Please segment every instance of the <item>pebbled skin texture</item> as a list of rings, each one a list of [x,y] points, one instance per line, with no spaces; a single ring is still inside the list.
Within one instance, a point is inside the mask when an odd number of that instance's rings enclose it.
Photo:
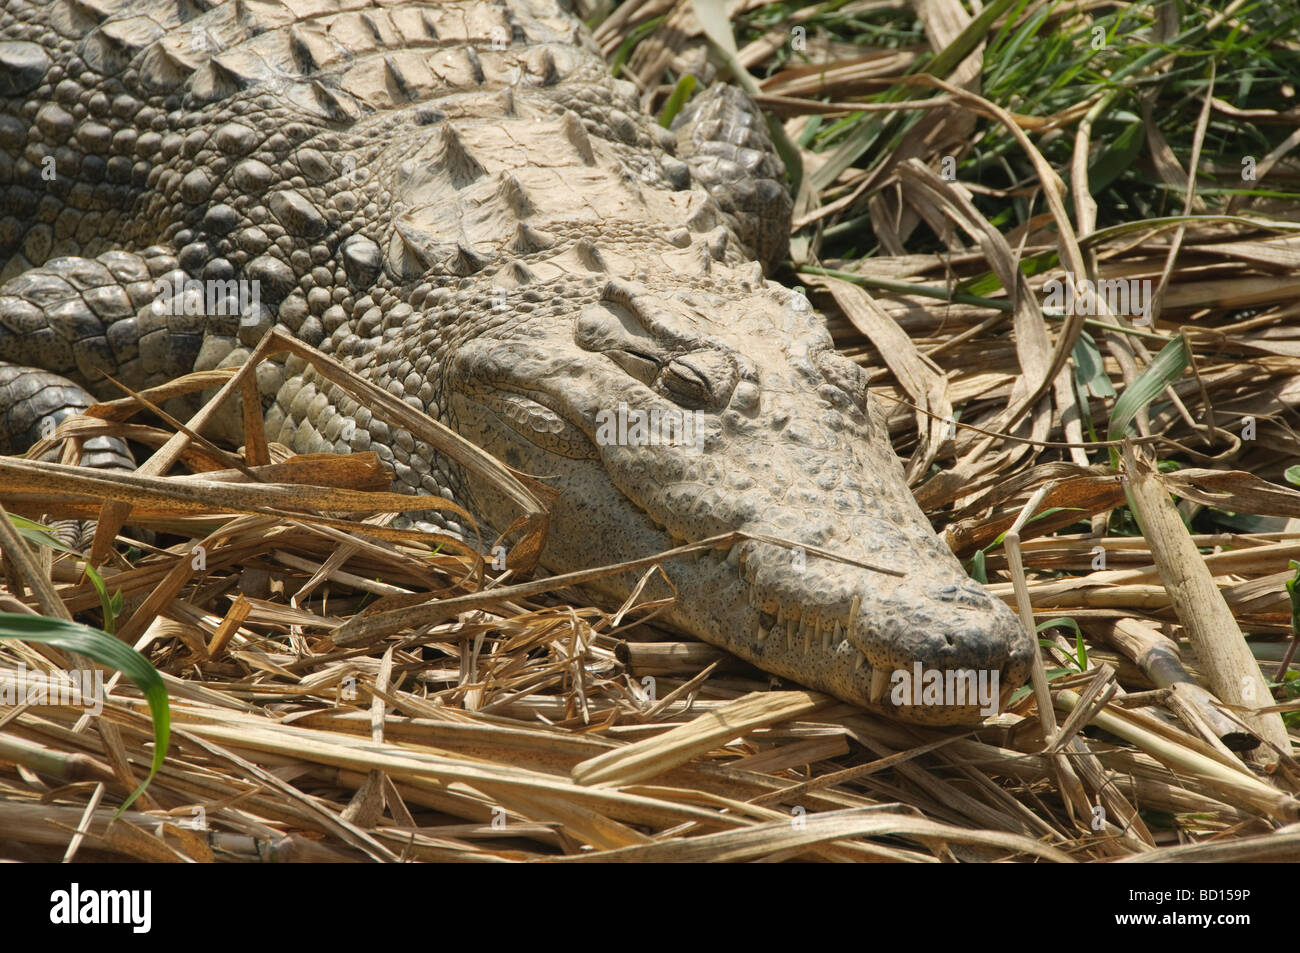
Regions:
[[[761,265],[783,257],[790,212],[780,164],[753,104],[725,86],[703,92],[667,131],[639,112],[632,87],[611,79],[582,25],[550,0],[421,3],[374,0],[6,0],[0,18],[0,359],[69,406],[109,394],[101,369],[139,389],[193,369],[238,364],[274,322],[558,490],[543,565],[556,572],[632,558],[733,529],[781,537],[902,571],[899,578],[758,541],[663,567],[681,595],[671,621],[773,673],[909,720],[940,724],[979,720],[975,704],[894,705],[871,688],[897,667],[997,671],[1004,695],[1027,679],[1033,644],[1010,611],[967,577],[914,502],[856,364],[836,354],[823,322],[801,296],[765,279]],[[292,359],[260,374],[269,436],[301,452],[375,450],[403,489],[455,498],[491,525],[508,526],[514,514],[421,442],[383,423]],[[690,412],[700,427],[694,448],[607,441],[600,420],[623,404],[633,411]],[[11,449],[48,409],[0,380]],[[606,595],[625,598],[634,579],[605,582]],[[239,282],[257,281],[257,302],[239,301]]]

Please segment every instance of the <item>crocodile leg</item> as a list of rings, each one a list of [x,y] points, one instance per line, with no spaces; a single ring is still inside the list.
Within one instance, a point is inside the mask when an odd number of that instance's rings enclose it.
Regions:
[[[54,259],[0,285],[0,361],[40,367],[64,377],[100,399],[124,396],[105,374],[136,390],[165,383],[191,371],[240,364],[270,324],[256,293],[256,282],[240,281],[205,266],[199,280],[165,247],[153,246],[138,254],[112,250],[95,258],[69,257]],[[278,367],[269,366],[259,374],[259,385],[268,401],[281,384]],[[238,407],[213,424],[212,434],[221,438],[237,433]],[[192,398],[168,403],[168,411],[184,417],[194,410]]]
[[[96,402],[94,397],[79,385],[63,376],[36,368],[0,362],[0,454],[7,455],[21,453],[44,437],[50,435],[63,420],[82,412]],[[110,469],[134,469],[135,463],[131,453],[123,441],[107,437],[94,437],[83,443],[81,465]]]
[[[677,138],[677,154],[689,167],[692,177],[705,188],[729,220],[739,238],[756,253],[769,272],[788,252],[792,203],[786,184],[784,167],[774,147],[761,112],[751,99],[737,87],[719,83],[693,98],[676,117],[671,127]]]
[[[94,396],[66,377],[36,368],[0,363],[0,453],[5,455],[21,453],[44,437],[50,435],[64,419],[79,414],[96,402]],[[80,463],[85,466],[106,469],[135,470],[136,463],[125,441],[105,435],[87,439],[82,445]],[[56,537],[73,549],[84,550],[93,536],[94,524],[75,520],[56,520],[49,523]],[[50,452],[44,459],[56,461],[56,452]]]
[[[112,251],[95,258],[67,257],[52,260],[0,285],[0,360],[39,367],[66,376],[99,397],[122,396],[103,376],[108,373],[132,387],[153,386],[190,371],[199,355],[206,317],[186,313],[186,303],[174,294],[177,278],[184,290],[185,273],[178,269],[175,258],[158,247],[141,255]]]

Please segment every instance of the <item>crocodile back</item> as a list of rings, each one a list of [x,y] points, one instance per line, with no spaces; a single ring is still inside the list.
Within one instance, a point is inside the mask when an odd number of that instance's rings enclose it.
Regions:
[[[326,253],[353,233],[358,221],[383,239],[384,263],[394,280],[434,271],[464,277],[495,261],[610,236],[632,255],[647,227],[661,234],[691,222],[712,226],[704,193],[688,194],[690,172],[666,152],[674,137],[639,113],[632,85],[612,80],[581,24],[549,0],[388,4],[366,0],[231,0],[218,4],[124,0],[11,0],[0,15],[0,171],[11,205],[0,225],[0,255],[10,276],[53,257],[167,243],[181,253],[183,267],[219,257],[238,270],[268,252],[289,269],[263,267],[273,293],[326,262]],[[575,254],[584,268],[597,257],[585,246]]]

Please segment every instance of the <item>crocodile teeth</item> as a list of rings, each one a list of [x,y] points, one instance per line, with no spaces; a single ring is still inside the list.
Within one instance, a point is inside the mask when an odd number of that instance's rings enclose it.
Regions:
[[[726,563],[733,568],[738,568],[740,561],[740,548],[738,543],[729,548],[726,555]]]
[[[819,617],[817,624],[817,636],[821,644],[823,651],[829,653],[831,646],[833,633],[825,618]]]
[[[866,661],[865,655],[859,651],[856,656],[855,665],[855,673],[860,672],[862,669]]]
[[[762,646],[771,633],[771,630],[765,630],[761,623],[761,622],[756,621],[756,641],[758,646]]]
[[[855,594],[852,601],[849,613],[847,629],[847,637],[851,642],[855,641],[857,632],[859,613],[861,602],[861,598],[860,594]]]
[[[873,669],[871,684],[869,692],[869,698],[872,704],[880,702],[884,695],[885,690],[889,682],[889,676],[887,671],[881,667]]]

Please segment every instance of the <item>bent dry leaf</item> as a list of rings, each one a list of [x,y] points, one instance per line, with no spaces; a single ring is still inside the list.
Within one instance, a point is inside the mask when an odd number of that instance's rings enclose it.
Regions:
[[[121,671],[137,685],[145,696],[152,716],[155,746],[152,763],[148,776],[127,798],[118,809],[118,814],[127,809],[147,787],[163,763],[169,743],[170,729],[170,711],[167,694],[161,676],[145,658],[133,649],[115,638],[80,623],[38,616],[13,613],[0,613],[0,640],[9,639],[46,644],[68,651],[78,653]]]

